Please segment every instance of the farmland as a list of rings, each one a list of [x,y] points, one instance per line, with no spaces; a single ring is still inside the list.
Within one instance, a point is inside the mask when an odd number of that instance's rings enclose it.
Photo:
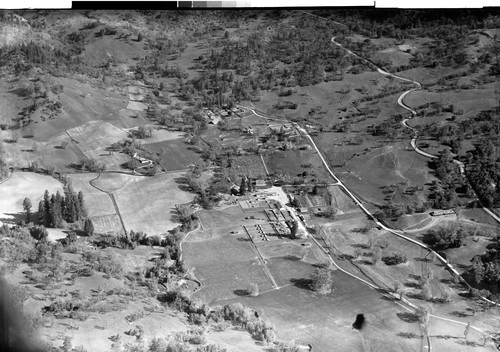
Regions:
[[[159,234],[163,234],[172,229],[179,224],[172,219],[175,214],[175,206],[189,202],[193,199],[194,195],[186,192],[179,189],[175,179],[181,175],[177,174],[160,174],[153,177],[147,178],[140,178],[131,176],[132,182],[128,183],[122,188],[114,192],[115,198],[127,230],[142,231],[150,235]]]
[[[339,9],[322,8],[301,10],[168,11],[56,11],[18,10],[0,13],[0,226],[0,268],[11,293],[8,304],[26,313],[26,337],[37,330],[41,349],[64,351],[243,351],[302,352],[363,351],[493,351],[500,340],[498,314],[498,232],[499,180],[498,79],[500,72],[498,41],[500,14],[494,9],[459,11]],[[40,202],[44,191],[62,193]]]
[[[200,156],[195,151],[191,150],[187,144],[181,139],[176,139],[172,140],[167,140],[160,142],[145,144],[146,149],[159,153],[162,167],[167,171],[183,170],[188,168],[188,166],[196,163]]]

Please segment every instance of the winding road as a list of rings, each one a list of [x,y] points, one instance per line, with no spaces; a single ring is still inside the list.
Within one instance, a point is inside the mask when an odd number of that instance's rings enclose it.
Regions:
[[[325,167],[330,175],[343,190],[361,209],[368,217],[374,221],[379,228],[387,231],[428,251],[434,255],[449,271],[452,275],[456,277],[467,286],[472,288],[466,281],[462,279],[459,272],[444,258],[428,246],[404,235],[404,232],[395,230],[389,227],[377,220],[349,189],[343,183],[332,171],[313,139],[304,128],[292,121],[292,125],[303,135],[308,138],[311,144],[316,151]],[[376,72],[400,80],[413,83],[415,87],[404,92],[398,97],[397,104],[412,114],[401,122],[403,126],[412,130],[413,134],[411,141],[412,148],[419,154],[429,158],[436,158],[436,156],[428,153],[419,149],[416,142],[418,137],[418,130],[408,125],[408,121],[412,118],[417,115],[416,111],[407,106],[403,102],[404,98],[409,94],[417,90],[421,89],[422,85],[419,82],[392,74],[378,67]],[[326,251],[334,265],[343,272],[361,281],[372,288],[378,288],[374,285],[340,268],[334,261],[330,253]],[[255,115],[265,119],[289,123],[290,121],[282,119],[271,118],[258,113],[251,107],[239,106],[250,111]],[[332,43],[342,48],[347,52],[373,65],[373,62],[361,57],[350,50],[345,48],[332,37]],[[500,218],[482,204],[482,209],[500,223]],[[461,174],[465,177],[465,166],[461,161],[454,159],[460,170]],[[500,307],[500,304],[483,297],[479,297],[484,301]],[[428,346],[425,346],[429,352],[431,350],[430,339],[427,335]],[[416,305],[406,300],[406,304],[415,309]],[[431,315],[436,318],[451,321],[453,320]],[[322,248],[323,248],[312,236],[310,237]],[[480,201],[474,191],[476,198]],[[480,329],[474,328],[475,330],[480,331]]]

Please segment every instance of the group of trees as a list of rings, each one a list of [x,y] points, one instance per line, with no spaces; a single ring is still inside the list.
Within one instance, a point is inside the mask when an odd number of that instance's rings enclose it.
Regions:
[[[317,268],[316,268],[311,277],[311,281],[310,286],[312,290],[317,292],[321,294],[326,294],[331,292],[333,283],[330,267],[326,266],[322,266]]]
[[[465,244],[465,240],[469,235],[469,231],[468,231],[462,227],[457,227],[451,226],[449,227],[443,227],[436,230],[431,230],[426,233],[423,238],[423,241],[433,249],[439,251],[445,250],[449,248],[458,248]]]
[[[469,284],[478,289],[487,289],[496,299],[500,298],[500,238],[497,236],[486,252],[480,255],[477,255],[472,258],[472,267],[463,275]]]
[[[484,138],[477,143],[474,149],[468,156],[466,172],[472,187],[485,205],[489,207],[496,207],[500,206],[500,169],[499,165],[500,157],[499,158],[495,150],[499,147],[493,144],[491,140]]]
[[[54,194],[50,195],[47,189],[45,192],[43,198],[39,203],[38,208],[38,223],[48,227],[58,228],[63,227],[65,223],[72,223],[86,218],[87,214],[83,193],[81,191],[76,193],[73,188],[69,180],[64,187],[64,196],[58,191]],[[87,228],[90,230],[90,224]]]
[[[9,171],[9,169],[7,164],[5,161],[5,152],[4,147],[2,142],[0,140],[0,180],[2,180],[8,175]]]
[[[255,311],[249,308],[244,307],[241,303],[233,303],[222,306],[216,306],[211,309],[206,305],[190,299],[184,294],[175,291],[163,293],[158,296],[159,300],[169,305],[186,313],[189,321],[197,325],[201,325],[210,322],[217,324],[223,324],[226,320],[237,326],[241,326],[247,331],[257,340],[270,343],[274,341],[276,337],[276,328],[270,322],[265,320]]]
[[[429,163],[435,171],[435,175],[439,178],[441,182],[434,181],[430,190],[431,192],[429,197],[432,201],[434,208],[441,209],[449,209],[457,206],[457,191],[466,192],[467,190],[467,185],[461,173],[458,165],[454,162],[452,154],[447,150],[442,150],[437,157],[430,162]]]

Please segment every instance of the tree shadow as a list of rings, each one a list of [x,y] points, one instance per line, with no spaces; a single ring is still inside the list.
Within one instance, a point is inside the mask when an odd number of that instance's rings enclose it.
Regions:
[[[395,314],[403,321],[407,323],[415,323],[419,321],[419,317],[417,314],[409,312],[399,312]]]
[[[303,258],[299,257],[298,257],[294,255],[289,255],[291,254],[284,256],[283,259],[284,259],[292,261],[299,261]]]
[[[463,318],[471,316],[471,315],[465,312],[459,311],[452,311],[454,312],[450,312],[450,314],[460,318]]]
[[[241,242],[251,242],[251,239],[247,237],[238,237],[237,240]]]
[[[354,244],[351,244],[352,247],[364,249],[368,249],[371,247],[365,244],[357,243]]]
[[[312,280],[303,278],[297,278],[299,279],[293,278],[291,278],[290,281],[292,284],[298,288],[299,288],[311,291]]]
[[[415,299],[424,300],[421,293],[410,292],[405,295],[409,298]]]
[[[402,284],[406,287],[420,289],[421,287],[419,283],[415,282],[405,282]]]
[[[250,295],[250,291],[246,289],[237,289],[233,291],[234,294],[238,296],[248,296]]]

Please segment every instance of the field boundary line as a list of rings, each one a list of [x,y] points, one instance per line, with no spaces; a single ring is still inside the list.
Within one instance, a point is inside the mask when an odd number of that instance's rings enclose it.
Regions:
[[[261,160],[266,172],[266,174],[269,178],[269,173],[267,167],[263,158],[263,156],[260,152],[260,156]]]
[[[257,257],[261,265],[264,272],[271,282],[273,286],[274,289],[279,289],[279,287],[277,284],[264,259],[258,248],[254,242],[251,236],[246,227],[247,226],[243,226],[244,229],[252,244],[252,247],[257,255]]]
[[[100,178],[101,173],[99,173],[97,177],[89,181],[89,184],[93,187],[102,192],[107,194],[110,198],[114,207],[116,215],[118,215],[121,224],[125,235],[127,234],[127,231],[122,217],[120,213],[119,208],[116,202],[114,195],[110,192],[101,189],[93,184],[93,180],[94,181]]]
[[[10,179],[14,172],[14,168],[9,168],[10,172],[8,174],[6,178],[0,181],[0,185],[4,183]]]

